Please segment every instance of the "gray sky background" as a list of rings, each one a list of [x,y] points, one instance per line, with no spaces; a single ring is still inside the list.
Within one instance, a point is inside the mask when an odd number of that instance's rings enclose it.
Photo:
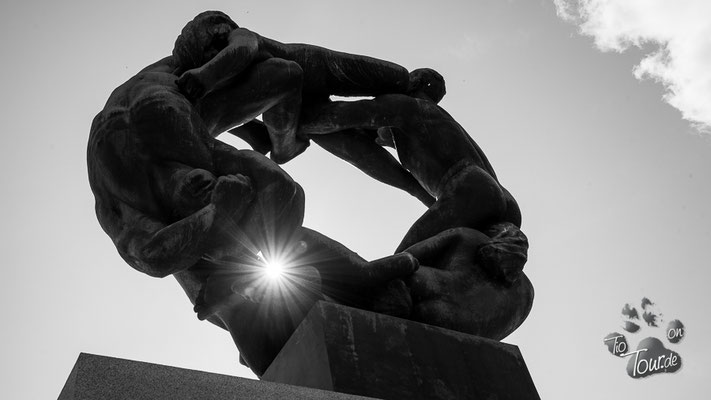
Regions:
[[[573,7],[558,16],[553,0],[419,2],[415,1],[370,2],[156,1],[147,0],[50,2],[5,0],[0,7],[1,99],[2,251],[6,273],[2,281],[3,327],[0,334],[3,399],[56,399],[80,351],[252,378],[251,371],[239,365],[237,352],[228,333],[196,319],[187,298],[173,278],[155,279],[138,273],[123,262],[96,220],[86,172],[85,152],[90,123],[113,89],[146,65],[168,54],[182,26],[201,10],[218,9],[227,13],[239,24],[278,41],[307,43],[391,60],[411,69],[431,66],[447,80],[448,92],[442,104],[485,150],[501,181],[520,202],[531,247],[526,271],[537,291],[533,311],[522,327],[504,341],[520,346],[542,399],[636,398],[640,399],[697,398],[709,392],[711,322],[706,308],[711,238],[711,139],[694,127],[708,118],[709,94],[709,78],[703,76],[711,61],[709,24],[695,21],[709,15],[699,2],[678,16],[654,0],[644,7],[587,14],[588,24]],[[307,195],[306,224],[371,259],[390,254],[424,208],[411,196],[378,183],[314,146],[284,167],[304,188]],[[644,295],[656,303],[667,321],[679,318],[687,328],[687,338],[673,347],[685,362],[680,372],[635,380],[625,374],[626,362],[607,353],[602,341],[605,334],[621,330],[620,310],[626,302],[638,302]],[[670,65],[637,64],[658,49],[661,42]],[[674,27],[693,27],[691,35],[678,37]],[[677,108],[662,100],[669,87],[682,94],[667,97]],[[634,346],[646,333],[627,337]],[[700,47],[676,46],[697,40]],[[575,22],[582,23],[586,35],[581,35]],[[663,329],[647,333],[663,337]]]

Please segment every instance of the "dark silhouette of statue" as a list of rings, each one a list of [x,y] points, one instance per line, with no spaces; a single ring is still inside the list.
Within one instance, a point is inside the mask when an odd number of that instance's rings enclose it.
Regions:
[[[199,15],[184,28],[175,45],[173,57],[183,70],[177,84],[190,100],[202,98],[206,93],[213,92],[209,99],[204,99],[197,104],[202,113],[212,124],[208,129],[222,132],[246,121],[235,121],[235,116],[249,117],[262,114],[271,142],[271,159],[284,163],[304,150],[309,143],[296,137],[299,116],[302,105],[328,100],[329,95],[354,96],[371,96],[388,93],[403,93],[408,87],[408,70],[393,63],[364,56],[348,54],[306,44],[284,44],[239,27],[223,13],[207,12]],[[277,62],[278,74],[272,69],[263,69]],[[223,96],[215,92],[228,87]]]
[[[401,163],[436,200],[422,216],[413,224],[396,250],[413,254],[422,266],[408,282],[413,300],[413,319],[453,329],[496,339],[504,338],[522,323],[532,306],[533,288],[522,270],[527,258],[528,241],[520,230],[521,216],[517,202],[499,182],[491,165],[479,147],[461,126],[443,109],[437,105],[445,93],[444,79],[432,69],[421,69],[411,72],[409,94],[388,94],[365,100],[324,104],[305,113],[300,125],[300,134],[313,138],[362,130],[377,130],[379,143],[395,147]]]
[[[444,94],[444,80],[433,70],[408,71],[394,63],[303,44],[283,44],[239,27],[223,13],[212,11],[200,14],[182,30],[171,55],[147,67],[116,89],[92,123],[87,155],[90,184],[96,200],[96,216],[124,260],[135,269],[155,277],[175,276],[191,301],[198,316],[230,331],[243,360],[256,374],[261,376],[315,301],[326,300],[498,339],[513,331],[529,313],[533,294],[531,284],[522,272],[529,243],[519,228],[522,219],[515,200],[499,183],[483,152],[456,121],[436,104]],[[302,226],[305,196],[301,187],[278,165],[302,153],[311,140],[381,181],[407,191],[430,208],[409,230],[394,255],[370,262],[328,237]],[[215,138],[226,130],[246,140],[255,150],[237,150]],[[268,280],[265,267],[279,259],[289,265],[280,279]],[[374,96],[373,100],[331,103],[330,96]],[[395,146],[399,162],[382,146]]]
[[[364,56],[348,54],[306,44],[284,44],[239,27],[221,12],[207,12],[199,15],[184,28],[175,45],[173,56],[182,68],[178,85],[189,99],[200,99],[196,104],[201,115],[211,122],[208,126],[209,131],[219,133],[238,126],[230,132],[246,140],[256,150],[265,155],[268,151],[275,162],[283,163],[304,151],[309,143],[308,138],[296,136],[301,109],[328,101],[330,95],[351,96],[371,96],[390,93],[405,93],[408,89],[409,77],[406,69],[393,63]],[[367,135],[334,135],[313,140],[328,151],[355,164],[375,178],[407,191],[428,205],[434,201],[410,174],[380,146],[372,145]],[[257,115],[262,115],[263,122],[254,120]]]
[[[295,62],[266,56],[256,58],[238,77],[203,81],[201,77],[224,67],[220,49],[223,34],[237,26],[222,13],[210,12],[199,15],[183,32],[201,31],[202,52],[217,52],[217,57],[203,57],[208,64],[183,64],[181,57],[169,56],[149,66],[115,90],[92,124],[87,153],[90,184],[96,199],[96,213],[102,227],[112,239],[123,259],[137,270],[156,277],[175,276],[195,306],[198,315],[230,331],[245,362],[259,375],[263,372],[315,300],[326,299],[364,308],[374,308],[368,293],[396,278],[409,276],[418,264],[406,253],[369,263],[338,243],[303,226],[304,196],[301,187],[271,160],[252,150],[237,150],[213,138],[222,131],[263,113],[267,121],[289,120],[289,114],[278,110],[266,118],[275,107],[290,106],[282,102],[304,83]],[[280,292],[262,280],[263,259],[287,258],[291,265],[289,293]],[[351,55],[346,59],[364,75],[370,67],[374,77],[389,75],[379,70],[392,64]],[[336,62],[342,54],[314,47],[314,60],[324,56]],[[195,96],[196,81],[202,82],[204,95]],[[294,142],[284,141],[283,149],[288,155]],[[275,130],[271,136],[281,138],[291,134]],[[349,75],[342,76],[347,88],[353,81]],[[299,44],[300,52],[308,52],[311,47]],[[180,53],[181,39],[177,40],[175,53]],[[340,92],[337,81],[333,81],[334,90]],[[354,92],[368,91],[358,86]],[[364,79],[370,85],[376,80]]]

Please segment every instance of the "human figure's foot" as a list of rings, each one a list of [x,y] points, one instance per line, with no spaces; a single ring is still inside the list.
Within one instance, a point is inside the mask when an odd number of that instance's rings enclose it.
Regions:
[[[278,164],[283,164],[291,160],[299,155],[305,151],[310,145],[310,141],[301,140],[297,138],[293,143],[289,145],[281,144],[280,145],[274,144],[270,154],[270,158]]]

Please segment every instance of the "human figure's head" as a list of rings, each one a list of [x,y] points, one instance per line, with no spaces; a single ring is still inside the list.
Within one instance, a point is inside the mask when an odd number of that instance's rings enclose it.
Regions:
[[[408,92],[413,97],[425,98],[434,102],[437,103],[443,98],[446,93],[445,80],[439,73],[432,69],[425,68],[413,70],[410,74]]]
[[[202,66],[227,45],[228,37],[230,32],[239,26],[225,14],[219,11],[206,11],[199,14],[182,29],[181,33],[176,40],[173,51],[173,57],[180,70],[184,71]]]

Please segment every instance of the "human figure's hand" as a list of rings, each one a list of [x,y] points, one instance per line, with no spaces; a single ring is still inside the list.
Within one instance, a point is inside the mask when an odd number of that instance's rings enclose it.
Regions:
[[[166,204],[168,204],[173,217],[180,219],[184,218],[196,212],[206,206],[210,204],[213,189],[216,182],[215,176],[210,172],[206,170],[198,168],[192,169],[186,166],[184,167],[175,168],[167,182],[165,190]]]
[[[206,90],[205,84],[201,80],[199,75],[196,70],[189,70],[182,74],[182,75],[176,82],[178,87],[188,100],[192,101],[196,100],[200,98],[205,94]]]
[[[175,196],[179,199],[185,199],[185,201],[199,205],[196,209],[204,206],[208,204],[211,198],[212,191],[216,182],[215,176],[207,170],[197,168],[189,171],[181,176],[175,187]]]
[[[241,214],[254,197],[254,192],[249,178],[243,175],[230,175],[222,176],[218,178],[211,196],[211,202],[215,207],[218,218],[225,217],[232,217]]]
[[[271,149],[270,158],[278,164],[283,164],[291,160],[297,156],[301,154],[309,147],[310,143],[308,138],[304,139],[297,137],[289,147],[282,145],[280,149],[275,146]]]

